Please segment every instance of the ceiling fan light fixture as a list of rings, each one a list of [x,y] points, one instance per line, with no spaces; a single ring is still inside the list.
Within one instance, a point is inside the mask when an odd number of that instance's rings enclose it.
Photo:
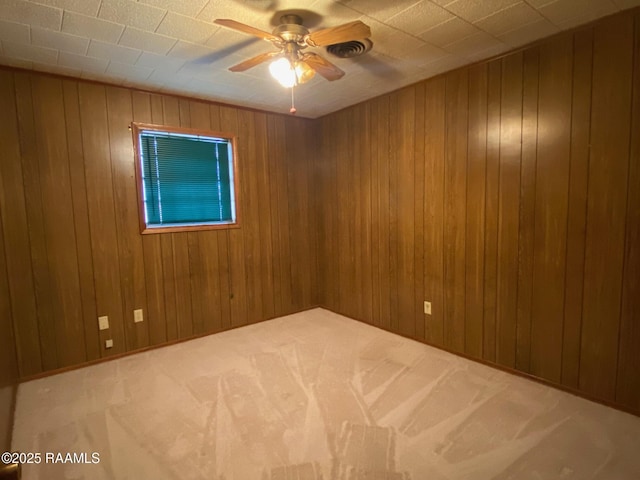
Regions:
[[[312,79],[315,75],[315,70],[310,67],[306,62],[302,61],[297,61],[295,68],[295,72],[298,84],[302,84],[307,82]]]
[[[281,57],[270,64],[269,69],[272,76],[285,88],[290,88],[296,85],[296,72],[292,67],[290,62],[286,57]]]
[[[306,62],[300,61],[291,62],[287,57],[281,57],[270,64],[269,69],[271,74],[283,87],[288,88],[305,83],[314,77],[315,71]],[[292,63],[296,66],[292,68]]]

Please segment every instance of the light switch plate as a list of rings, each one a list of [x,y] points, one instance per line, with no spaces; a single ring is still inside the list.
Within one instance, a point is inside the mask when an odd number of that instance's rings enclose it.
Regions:
[[[136,323],[143,322],[143,310],[141,309],[137,309],[135,310],[134,311],[134,322]]]
[[[431,315],[431,302],[425,301],[424,304],[424,313],[428,315]]]

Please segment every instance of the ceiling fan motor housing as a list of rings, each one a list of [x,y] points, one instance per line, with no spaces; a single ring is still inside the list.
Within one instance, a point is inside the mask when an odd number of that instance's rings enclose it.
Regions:
[[[290,14],[281,16],[281,24],[272,31],[273,35],[279,36],[287,42],[302,43],[305,36],[309,34],[309,30],[302,25],[302,19],[297,15]]]

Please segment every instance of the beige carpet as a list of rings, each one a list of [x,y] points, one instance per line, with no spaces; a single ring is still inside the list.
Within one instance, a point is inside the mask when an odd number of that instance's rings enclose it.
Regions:
[[[403,480],[484,479],[507,480],[597,479],[606,480],[640,479],[640,419],[443,352],[320,309],[298,314],[23,384],[19,389],[13,447],[24,452],[42,452],[43,463],[25,466],[25,479],[104,479],[327,480],[394,479]],[[45,452],[99,454],[99,464],[44,463]]]

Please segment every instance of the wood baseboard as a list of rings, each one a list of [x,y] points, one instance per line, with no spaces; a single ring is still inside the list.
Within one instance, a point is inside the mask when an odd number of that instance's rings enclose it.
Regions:
[[[235,329],[260,323],[284,316],[299,313],[317,308],[323,308],[318,305],[314,305],[299,310],[293,311],[284,315],[262,319],[258,321],[244,325],[239,325],[211,332],[206,332],[191,336],[141,348],[128,351],[106,357],[69,366],[51,370],[32,375],[21,377],[18,383],[22,383],[42,378],[99,364],[109,361],[165,347],[216,334]],[[14,409],[15,407],[15,397],[14,399]]]

